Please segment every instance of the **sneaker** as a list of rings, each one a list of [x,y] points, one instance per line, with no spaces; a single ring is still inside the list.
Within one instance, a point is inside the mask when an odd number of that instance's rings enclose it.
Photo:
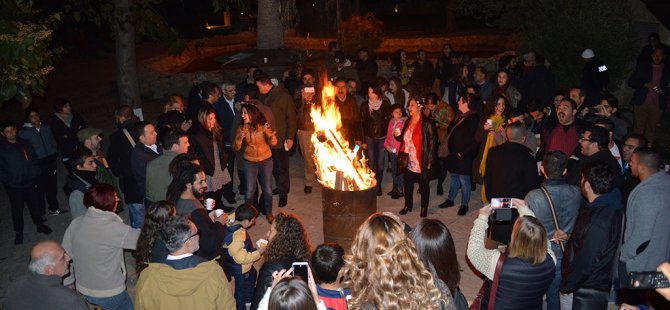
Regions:
[[[49,227],[43,224],[41,224],[37,226],[37,232],[45,234],[50,234],[52,231],[53,230]]]
[[[23,233],[16,233],[15,236],[14,245],[19,245],[23,243]]]
[[[60,209],[53,210],[49,210],[48,213],[51,216],[55,216],[68,213],[70,211],[62,209],[58,208]]]
[[[439,205],[439,208],[447,208],[452,207],[454,206],[454,202],[451,200],[447,199],[446,201]]]
[[[457,213],[459,216],[463,216],[466,215],[469,210],[469,209],[468,205],[461,205]]]

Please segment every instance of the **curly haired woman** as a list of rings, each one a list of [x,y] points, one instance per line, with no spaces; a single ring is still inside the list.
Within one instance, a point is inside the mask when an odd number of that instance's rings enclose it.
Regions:
[[[349,303],[350,309],[433,309],[446,308],[449,302],[442,296],[440,291],[434,284],[432,275],[425,267],[418,255],[416,249],[398,221],[389,216],[377,213],[370,216],[359,228],[351,248],[352,256],[345,267],[345,273],[349,278],[342,286],[351,288],[352,298]]]
[[[169,253],[164,241],[160,239],[159,231],[167,220],[175,216],[176,212],[175,205],[171,202],[164,200],[151,204],[147,210],[145,222],[140,233],[134,257],[136,261],[136,269],[139,274],[143,269],[147,267],[149,262],[163,262]]]
[[[312,249],[312,245],[300,220],[294,215],[282,212],[277,215],[272,223],[267,236],[269,242],[265,254],[265,262],[259,271],[258,280],[254,293],[251,309],[254,310],[258,308],[259,303],[268,289],[272,285],[273,279],[272,273],[283,269],[288,270],[294,262],[309,262]]]

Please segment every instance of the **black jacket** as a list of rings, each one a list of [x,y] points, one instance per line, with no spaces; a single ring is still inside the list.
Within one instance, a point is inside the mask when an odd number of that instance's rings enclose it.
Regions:
[[[283,269],[287,270],[291,268],[293,263],[298,261],[297,259],[293,258],[286,257],[276,261],[269,261],[265,262],[259,271],[257,282],[254,293],[250,309],[254,310],[258,309],[259,304],[262,299],[268,288],[272,285],[273,279],[272,273],[275,271],[279,271]]]
[[[190,219],[196,226],[200,232],[199,249],[196,253],[197,255],[206,259],[211,260],[223,255],[223,250],[222,245],[224,238],[225,231],[223,226],[220,222],[211,220],[206,209],[202,208],[197,208],[190,213]]]
[[[386,136],[388,126],[391,116],[391,105],[387,100],[383,100],[379,110],[370,111],[369,106],[369,102],[365,102],[361,105],[360,110],[361,119],[364,136],[372,138],[381,138]]]
[[[649,60],[638,64],[635,70],[630,77],[628,81],[629,86],[635,89],[635,91],[631,99],[630,104],[634,106],[642,105],[646,99],[648,92],[653,90],[645,87],[644,84],[652,82],[653,74],[652,64]],[[662,72],[659,86],[664,92],[659,95],[659,105],[662,109],[665,104],[665,100],[669,89],[667,86],[670,80],[670,66],[666,65]],[[667,55],[665,59],[668,59]]]
[[[210,176],[214,175],[215,163],[215,158],[214,160],[215,153],[213,145],[214,141],[214,137],[212,133],[206,130],[201,127],[196,134],[191,136],[191,144],[193,151],[197,156],[201,166],[203,167],[205,174]],[[218,154],[221,168],[222,171],[227,165],[227,155],[225,151],[223,140],[217,140],[216,142],[219,150]]]
[[[120,185],[124,195],[124,199],[126,203],[142,203],[144,198],[138,188],[132,171],[131,162],[131,154],[134,148],[122,130],[125,128],[128,132],[133,140],[136,141],[132,137],[133,127],[137,120],[128,120],[118,127],[118,130],[110,135],[110,144],[107,152],[108,156],[107,159],[112,171],[117,177],[121,177]]]
[[[353,148],[355,141],[363,141],[363,136],[361,123],[359,109],[353,96],[348,94],[345,100],[341,102],[339,98],[335,97],[335,104],[340,111],[342,127],[341,129],[342,135],[349,143],[349,147]]]
[[[422,137],[421,144],[421,175],[422,179],[431,179],[431,171],[434,175],[438,170],[436,164],[437,158],[437,142],[438,144],[437,130],[434,121],[422,115],[422,129],[421,133]],[[400,150],[404,151],[405,147],[403,138],[411,120],[407,120],[404,124],[401,135],[394,138],[401,142]],[[426,168],[430,165],[430,169]]]
[[[11,143],[2,137],[0,140],[0,179],[1,183],[7,186],[17,188],[26,188],[33,187],[36,183],[37,178],[40,173],[37,157],[31,145],[26,141],[17,136],[17,143]]]
[[[508,141],[489,150],[486,165],[486,173],[484,178],[486,189],[486,195],[489,200],[495,197],[507,197],[523,199],[530,190],[538,188],[541,180],[539,176],[535,159],[529,149],[522,144]]]
[[[158,154],[145,145],[141,143],[137,143],[131,154],[131,163],[132,173],[135,179],[135,184],[138,188],[138,189],[143,201],[145,196],[146,188],[146,168],[149,162],[158,157],[162,154],[162,149],[159,145],[157,148]]]
[[[585,157],[577,161],[571,159],[568,163],[568,167],[567,182],[576,186],[581,186],[581,169],[594,162],[605,163],[614,176],[614,184],[618,189],[623,183],[623,179],[620,165],[618,163],[609,150],[602,150],[592,155]]]
[[[609,201],[614,196],[605,197],[601,196],[580,210],[571,236],[565,247],[562,262],[562,278],[560,291],[564,293],[571,293],[581,288],[586,288],[609,292],[612,278],[612,264],[615,260],[617,249],[622,228],[622,210],[611,206],[617,202]]]
[[[547,254],[546,259],[541,263],[534,265],[532,262],[514,258],[507,257],[504,262],[499,277],[499,284],[494,309],[498,310],[517,309],[532,309],[541,310],[544,296],[555,275],[555,265],[553,259]],[[485,293],[481,305],[481,309],[488,309],[490,294],[492,286],[492,281],[486,278],[484,286]]]
[[[79,191],[85,193],[92,185],[98,183],[95,179],[95,172],[90,172],[72,171],[68,174],[65,185],[63,187],[64,192],[67,197],[74,191]],[[88,172],[88,175],[85,173]]]
[[[72,114],[72,119],[69,126],[66,125],[61,118],[54,114],[51,119],[50,125],[55,139],[59,147],[60,153],[63,160],[69,159],[69,157],[76,148],[78,141],[77,135],[78,131],[88,126],[82,117],[78,113],[73,111]]]
[[[474,139],[474,135],[480,123],[478,114],[474,113],[470,113],[466,115],[464,120],[460,122],[462,115],[458,116],[450,125],[448,130],[450,133],[448,143],[449,153],[447,157],[447,166],[449,171],[456,174],[469,176],[472,175],[472,162],[477,155],[480,143]]]

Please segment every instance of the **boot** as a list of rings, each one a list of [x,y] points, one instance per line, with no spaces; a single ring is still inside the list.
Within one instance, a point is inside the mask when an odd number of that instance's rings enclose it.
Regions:
[[[436,195],[440,196],[444,194],[442,185],[438,185]]]
[[[404,197],[404,193],[402,189],[398,189],[391,197],[393,199],[398,199],[402,197]]]
[[[409,206],[404,206],[402,210],[400,211],[399,212],[400,215],[404,215],[407,214],[407,213],[412,211],[412,207],[411,206],[407,207]]]
[[[422,207],[420,212],[420,216],[421,218],[425,218],[427,215],[427,207]]]
[[[399,188],[395,185],[394,184],[392,190],[387,193],[387,195],[393,196],[393,195],[397,193],[398,189]]]

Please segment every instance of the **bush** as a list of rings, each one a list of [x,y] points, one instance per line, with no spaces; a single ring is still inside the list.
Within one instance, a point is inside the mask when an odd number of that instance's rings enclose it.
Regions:
[[[360,47],[366,47],[372,52],[380,46],[383,38],[384,23],[370,13],[366,16],[353,16],[349,19],[341,24],[338,33],[338,41],[341,49],[348,55],[353,55]]]

